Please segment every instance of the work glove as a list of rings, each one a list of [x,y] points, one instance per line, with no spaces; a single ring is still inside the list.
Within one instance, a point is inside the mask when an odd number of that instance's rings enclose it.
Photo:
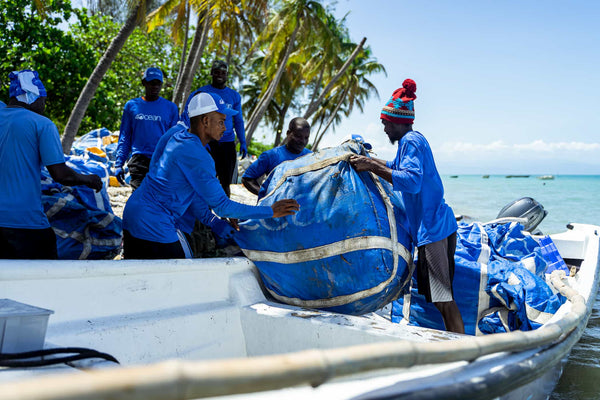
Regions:
[[[125,185],[124,174],[125,176],[124,168],[122,167],[116,167],[115,170],[115,176],[119,182],[120,183],[123,185]]]
[[[244,143],[240,143],[240,152],[241,158],[245,158],[247,155],[247,146],[246,142],[242,142]]]

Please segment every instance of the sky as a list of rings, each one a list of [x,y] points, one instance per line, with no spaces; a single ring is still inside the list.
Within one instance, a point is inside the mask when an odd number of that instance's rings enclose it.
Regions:
[[[361,113],[358,109],[324,137],[321,147],[337,145],[352,133],[360,134],[372,144],[378,157],[393,160],[397,147],[387,140],[379,117],[382,106],[407,77],[417,82],[414,129],[420,131],[429,140],[440,174],[600,174],[600,1],[535,1],[531,0],[477,1],[432,1],[336,0],[336,15],[340,18],[347,14],[346,23],[352,40],[357,43],[365,36],[376,60],[385,66],[388,75],[380,74],[370,77],[381,97],[372,96]]]

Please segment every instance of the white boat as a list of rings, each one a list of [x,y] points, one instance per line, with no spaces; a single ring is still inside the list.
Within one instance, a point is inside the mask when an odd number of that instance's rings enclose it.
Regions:
[[[574,224],[565,232],[551,236],[567,263],[579,267],[575,276],[563,277],[553,274],[553,282],[569,299],[546,324],[537,330],[473,337],[393,323],[380,312],[356,317],[283,305],[266,298],[252,263],[244,258],[142,261],[0,261],[0,297],[52,310],[44,347],[85,347],[112,354],[121,365],[97,359],[39,368],[0,368],[0,399],[189,399],[222,396],[226,398],[297,399],[491,399],[546,399],[560,376],[564,361],[586,326],[598,286],[599,226]]]

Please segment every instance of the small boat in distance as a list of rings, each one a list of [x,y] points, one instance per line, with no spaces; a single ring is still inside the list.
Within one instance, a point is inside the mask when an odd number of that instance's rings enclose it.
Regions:
[[[490,175],[483,175],[482,178],[485,179],[489,179]]]
[[[458,175],[451,175],[450,178],[458,178]]]
[[[556,178],[552,175],[544,175],[536,177],[541,180],[553,180]]]
[[[528,178],[531,176],[529,175],[506,175],[506,178]]]

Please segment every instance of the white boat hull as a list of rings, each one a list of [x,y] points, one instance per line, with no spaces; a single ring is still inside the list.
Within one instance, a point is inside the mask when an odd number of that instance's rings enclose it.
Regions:
[[[0,272],[0,296],[54,311],[49,323],[45,347],[88,347],[113,355],[121,362],[120,368],[109,362],[86,363],[84,368],[101,371],[91,373],[66,365],[36,369],[6,369],[0,371],[0,399],[67,398],[189,398],[228,394],[233,397],[346,399],[355,398],[475,399],[480,398],[547,398],[557,381],[565,359],[585,328],[598,285],[598,226],[575,225],[573,229],[552,237],[564,258],[583,261],[577,275],[567,281],[589,303],[573,329],[552,343],[523,350],[483,353],[475,338],[423,328],[396,324],[377,314],[355,317],[282,305],[265,298],[252,263],[245,258],[148,261],[2,261]],[[449,362],[438,361],[428,352],[386,358],[386,353],[437,343],[439,349],[447,349]],[[571,319],[574,306],[568,301],[550,322]],[[455,355],[454,345],[474,343],[461,359]],[[221,370],[234,372],[228,377],[215,377],[213,387],[204,378]],[[148,379],[127,381],[124,377],[129,373]],[[187,377],[186,389],[171,387]],[[109,379],[102,386],[94,382],[97,376]],[[324,365],[312,365],[313,359]],[[59,388],[51,388],[54,381]]]

